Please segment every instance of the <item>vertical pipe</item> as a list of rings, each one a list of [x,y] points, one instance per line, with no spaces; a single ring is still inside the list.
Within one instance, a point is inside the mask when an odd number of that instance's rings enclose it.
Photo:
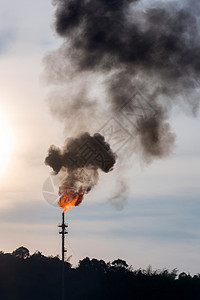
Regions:
[[[65,246],[64,242],[65,238],[65,228],[64,215],[64,211],[62,214],[62,300],[64,300],[65,296],[65,291],[64,280],[65,282],[64,278],[65,280],[64,268],[65,250]]]
[[[64,215],[66,214],[62,213],[62,223],[57,226],[61,228],[61,231],[60,229],[59,234],[62,234],[62,261],[61,266],[62,264],[61,285],[61,295],[62,293],[61,299],[64,300],[65,298],[65,251],[66,253],[65,244],[65,234],[66,234],[69,232],[65,229],[69,226],[66,224],[65,225]]]
[[[65,238],[65,224],[64,217],[64,213],[62,213],[62,261],[64,264],[64,260],[65,256],[64,258],[65,248],[64,240]]]

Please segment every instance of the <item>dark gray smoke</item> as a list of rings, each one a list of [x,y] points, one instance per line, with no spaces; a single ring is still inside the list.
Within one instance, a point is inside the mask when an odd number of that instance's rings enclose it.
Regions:
[[[200,6],[198,0],[171,1],[113,0],[53,0],[56,9],[54,26],[58,35],[62,37],[64,42],[60,49],[48,55],[46,61],[49,72],[49,78],[54,84],[59,85],[59,93],[57,90],[51,97],[51,109],[66,125],[71,130],[71,123],[78,130],[92,128],[103,125],[109,118],[114,117],[121,125],[124,118],[124,112],[128,121],[123,125],[132,137],[132,142],[128,148],[129,154],[138,151],[147,162],[157,157],[162,157],[170,153],[176,136],[171,131],[168,119],[173,105],[179,105],[191,113],[196,115],[199,105],[199,99],[197,92],[200,70],[200,47],[199,22]],[[55,154],[55,159],[52,166],[57,173],[63,166],[68,167],[67,159],[60,150],[52,148],[48,160]]]
[[[55,26],[58,34],[67,40],[70,52],[78,51],[79,56],[71,54],[75,64],[82,70],[104,69],[109,70],[116,67],[128,67],[129,70],[131,65],[135,70],[143,68],[145,70],[158,72],[163,79],[171,81],[183,77],[188,71],[198,73],[200,69],[199,54],[199,31],[197,21],[190,9],[189,5],[190,1],[187,1],[188,6],[180,8],[178,2],[162,4],[158,2],[158,7],[149,8],[147,11],[139,16],[143,19],[139,21],[134,14],[134,4],[140,1],[126,0],[73,0],[53,0],[57,8]]]
[[[89,191],[92,187],[97,182],[98,178],[98,169],[101,169],[102,171],[107,173],[112,170],[116,159],[115,155],[110,148],[109,144],[105,142],[104,137],[98,133],[92,136],[88,133],[84,133],[79,136],[75,138],[71,138],[67,140],[65,146],[61,149],[54,146],[50,147],[48,154],[45,160],[45,164],[49,165],[54,171],[57,175],[62,169],[66,175],[64,181],[70,181],[70,184],[73,184],[77,189],[79,183],[83,185],[85,190]]]
[[[106,99],[111,113],[117,116],[120,110],[138,87],[147,100],[140,99],[139,110],[144,109],[145,114],[138,114],[138,105],[135,109],[133,119],[135,124],[133,132],[139,145],[141,153],[149,160],[153,157],[161,157],[169,153],[175,139],[167,121],[172,104],[180,94],[188,104],[189,110],[193,113],[197,112],[199,100],[191,95],[195,88],[195,83],[199,79],[200,63],[200,43],[198,15],[200,11],[198,1],[165,1],[151,1],[151,6],[144,5],[142,1],[124,0],[54,0],[53,2],[56,7],[55,20],[56,32],[65,40],[61,49],[48,57],[47,62],[52,71],[54,81],[67,83],[82,78],[82,82],[90,73],[94,76],[88,80],[93,85],[98,78],[99,74],[103,74],[105,80],[104,85],[106,89]],[[78,82],[76,91],[68,85],[68,90],[60,98],[51,102],[52,110],[63,119],[69,119],[76,114],[79,120],[75,123],[83,122],[79,116],[83,114],[85,119],[87,115],[92,125],[92,116],[100,120],[104,120],[104,116],[100,113],[96,115],[95,108],[99,109],[95,98],[91,99],[89,92],[91,87]],[[148,112],[148,105],[152,108]]]

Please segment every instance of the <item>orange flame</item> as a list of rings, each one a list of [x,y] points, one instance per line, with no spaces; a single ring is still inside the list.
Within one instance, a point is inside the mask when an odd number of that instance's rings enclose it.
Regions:
[[[66,184],[68,185],[63,187],[63,186],[59,188],[59,192],[60,198],[58,202],[59,205],[62,209],[63,207],[63,212],[64,214],[67,210],[71,210],[71,207],[80,205],[82,201],[84,196],[84,191],[83,193],[82,185],[79,189],[78,192],[75,192],[70,186],[70,184]]]

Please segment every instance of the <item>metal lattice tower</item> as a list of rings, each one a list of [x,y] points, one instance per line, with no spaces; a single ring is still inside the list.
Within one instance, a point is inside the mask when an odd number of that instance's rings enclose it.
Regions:
[[[67,249],[65,249],[65,235],[68,234],[68,229],[67,231],[68,225],[69,224],[65,224],[64,215],[66,214],[62,213],[62,224],[57,225],[62,229],[58,233],[62,235],[62,300],[64,300],[65,294],[64,284],[65,280],[64,266],[65,260],[65,254],[67,251]]]

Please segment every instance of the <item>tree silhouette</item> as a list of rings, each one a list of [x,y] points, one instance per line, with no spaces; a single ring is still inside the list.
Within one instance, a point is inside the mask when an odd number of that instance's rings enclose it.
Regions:
[[[16,249],[16,250],[12,252],[12,255],[21,259],[25,259],[29,257],[30,255],[29,250],[26,248],[22,246]]]
[[[145,269],[134,270],[124,260],[118,259],[107,263],[103,260],[93,259],[87,257],[79,261],[78,266],[73,268],[69,262],[65,262],[65,282],[66,300],[122,300],[133,300],[170,300],[200,300],[200,274],[194,275],[193,277],[189,274],[182,272],[177,277],[177,269],[170,271],[166,269],[160,270],[152,270],[151,265]],[[39,251],[37,251],[31,255],[26,247],[20,247],[11,253],[4,253],[0,250],[0,300],[57,300],[61,299],[62,263],[58,256],[54,257],[53,256],[47,257]]]

